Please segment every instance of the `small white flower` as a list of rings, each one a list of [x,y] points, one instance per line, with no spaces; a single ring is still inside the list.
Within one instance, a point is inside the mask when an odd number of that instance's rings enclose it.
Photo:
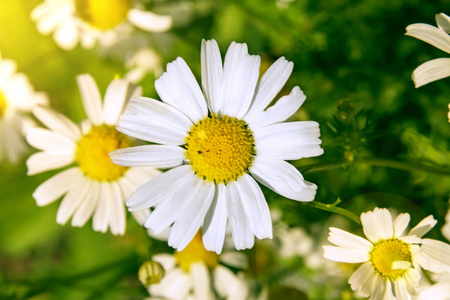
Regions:
[[[33,113],[48,129],[36,127],[28,131],[27,140],[34,147],[42,151],[34,154],[27,160],[28,174],[31,175],[72,165],[46,181],[35,190],[33,196],[40,207],[53,202],[65,194],[57,214],[57,223],[64,224],[72,217],[72,226],[83,226],[93,214],[93,228],[97,231],[106,232],[109,226],[112,234],[123,234],[125,230],[125,214],[124,201],[144,182],[161,172],[151,168],[129,168],[115,165],[110,161],[108,153],[113,150],[134,145],[133,140],[117,131],[114,127],[123,108],[130,97],[140,95],[142,89],[132,86],[124,80],[117,79],[112,81],[108,87],[104,98],[103,105],[100,93],[94,79],[89,75],[79,75],[77,80],[88,120],[83,121],[81,128],[64,116],[48,108],[34,107]],[[134,212],[135,219],[141,222],[150,215],[148,209]]]
[[[227,267],[220,263],[221,257],[215,253],[207,251],[202,244],[201,234],[200,233],[195,236],[187,247],[183,250],[172,255],[168,254],[162,254],[154,255],[152,259],[163,266],[165,274],[161,281],[157,284],[152,284],[147,287],[153,299],[159,299],[159,298],[171,300],[202,300],[217,299],[214,295],[214,290],[219,295],[220,299],[237,300],[246,300],[249,292],[248,284],[242,276],[242,274],[236,275]]]
[[[438,27],[436,27],[426,24],[413,24],[406,27],[406,35],[408,35],[424,41],[450,54],[450,37],[448,33],[450,33],[450,18],[444,13],[436,14],[436,20]],[[413,72],[412,78],[417,88],[431,82],[450,76],[450,58],[438,58],[424,63],[415,69]]]
[[[163,71],[161,59],[157,53],[150,48],[142,48],[137,51],[131,58],[126,61],[125,66],[129,71],[125,74],[124,78],[133,83],[139,83],[147,74],[152,73],[157,77],[161,75]]]
[[[115,43],[123,36],[128,34],[132,29],[132,25],[144,30],[152,32],[161,32],[166,31],[172,26],[172,19],[168,16],[160,16],[148,11],[140,10],[133,0],[44,0],[44,2],[38,5],[31,13],[31,18],[37,22],[37,29],[41,34],[46,35],[52,33],[56,42],[62,49],[71,50],[79,43],[85,48],[92,48],[97,40],[104,46],[108,47]]]
[[[203,239],[206,249],[220,253],[223,246],[227,222],[231,226],[232,238],[237,249],[252,248],[255,236],[260,239],[272,237],[272,227],[269,208],[262,192],[255,179],[282,196],[299,201],[313,201],[318,186],[305,180],[298,170],[285,161],[321,155],[319,124],[313,121],[283,122],[297,111],[306,98],[299,87],[294,87],[291,93],[267,108],[285,84],[293,69],[293,64],[283,57],[277,60],[259,80],[260,56],[248,55],[247,44],[232,43],[227,52],[223,66],[218,44],[212,40],[202,42],[201,52],[203,93],[183,58],[178,58],[167,66],[167,70],[155,83],[156,89],[163,102],[148,98],[133,98],[119,121],[118,130],[131,136],[159,144],[117,150],[110,154],[113,162],[125,166],[150,166],[171,169],[143,186],[127,202],[130,211],[151,207],[156,207],[144,225],[157,234],[173,224],[167,243],[180,251],[189,243],[201,226],[203,226]]]
[[[34,123],[29,115],[33,107],[37,105],[47,105],[48,101],[47,97],[44,93],[36,92],[26,76],[22,73],[17,73],[17,67],[15,62],[11,60],[2,58],[0,53],[0,163],[5,160],[15,164],[26,151],[27,147],[24,139],[24,135],[29,127],[34,126]]]
[[[432,272],[448,272],[450,268],[450,245],[437,240],[421,238],[438,222],[431,216],[425,218],[405,235],[404,233],[410,221],[410,215],[406,213],[401,214],[393,221],[390,212],[386,209],[375,208],[374,210],[361,214],[361,220],[366,239],[360,237],[339,229],[330,227],[329,241],[336,246],[324,246],[324,257],[333,261],[351,263],[363,263],[352,275],[349,280],[352,289],[364,297],[371,296],[372,300],[380,300],[391,299],[406,300],[417,294],[416,289],[422,276],[421,267]]]

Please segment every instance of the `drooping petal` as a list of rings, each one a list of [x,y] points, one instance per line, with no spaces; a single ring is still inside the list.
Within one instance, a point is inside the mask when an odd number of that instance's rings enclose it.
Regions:
[[[372,243],[376,243],[378,241],[382,239],[391,239],[394,235],[394,230],[393,226],[392,217],[390,213],[387,209],[383,208],[375,208],[374,211],[371,211],[361,214],[361,220],[363,227],[364,232],[366,236]]]
[[[263,158],[256,156],[251,166],[249,169],[250,173],[261,183],[272,190],[287,198],[299,201],[313,201],[315,196],[317,187],[315,184],[305,181],[303,177],[297,169],[290,164],[282,160],[278,160]]]
[[[256,149],[257,155],[265,158],[285,160],[296,160],[301,158],[318,156],[323,154],[323,150],[320,146],[321,142],[319,138],[320,134],[319,125],[316,121],[299,121],[301,122],[280,123],[267,126],[253,131],[256,144]]]
[[[202,233],[203,234],[202,238],[205,249],[209,251],[213,251],[220,255],[223,247],[225,236],[227,220],[228,213],[227,212],[227,203],[225,189],[225,185],[222,183],[216,185],[216,189],[215,194],[209,209],[205,217]]]
[[[361,288],[366,285],[366,282],[371,278],[374,271],[373,266],[371,262],[367,262],[363,264],[357,269],[356,269],[350,277],[348,281],[351,286],[352,290],[356,290]],[[369,293],[365,291],[362,296],[365,297],[369,296],[371,291]]]
[[[444,31],[436,27],[426,24],[412,24],[406,27],[406,32],[405,34],[416,38],[426,42],[450,54],[450,36]]]
[[[415,84],[416,88],[420,87],[434,81],[450,76],[450,58],[437,58],[439,59],[434,59],[426,62],[422,64],[413,71],[412,78]]]
[[[57,223],[62,224],[62,225],[66,223],[74,213],[76,209],[77,209],[87,193],[90,187],[90,181],[83,176],[76,178],[78,179],[64,197],[59,207],[57,215]]]
[[[180,147],[172,145],[144,145],[120,149],[110,152],[110,156],[113,163],[118,165],[136,167],[143,167],[141,166],[160,168],[170,168],[181,165],[185,157],[185,150]]]
[[[202,71],[201,75],[202,79],[202,85],[204,94],[209,107],[212,113],[218,113],[219,109],[222,105],[223,97],[222,97],[223,69],[221,56],[219,48],[215,40],[210,40],[208,41],[202,40],[201,51],[201,63]]]
[[[437,222],[431,214],[430,216],[426,217],[413,228],[409,231],[408,236],[413,235],[420,238],[423,236],[437,224]]]
[[[124,113],[119,119],[117,129],[122,132],[133,137],[152,142],[164,144],[170,144],[181,145],[185,143],[185,138],[192,125],[192,123],[187,116],[172,106],[150,98],[140,97],[131,100]]]
[[[112,192],[110,188],[109,183],[105,182],[100,182],[100,197],[95,210],[93,218],[93,228],[95,231],[106,232],[108,228],[109,221],[111,212],[111,194]]]
[[[163,73],[159,79],[155,81],[155,87],[159,95],[164,102],[171,105],[184,113],[195,123],[206,116],[208,112],[206,102],[201,90],[192,72],[184,60],[180,57],[167,65],[167,72]]]
[[[435,15],[436,22],[438,26],[438,27],[448,33],[450,33],[450,17],[443,13],[440,13]]]
[[[264,110],[281,90],[285,84],[292,72],[293,68],[293,63],[287,60],[283,57],[281,57],[271,65],[264,74],[256,87],[256,91],[254,97],[252,105],[248,113],[249,117],[253,114]]]
[[[161,16],[149,11],[144,11],[137,9],[132,8],[128,13],[128,18],[131,23],[137,27],[144,30],[152,32],[162,32],[166,31],[171,28],[172,24],[172,18],[169,16]]]
[[[69,190],[73,188],[74,184],[77,182],[77,178],[83,175],[78,167],[74,167],[63,171],[55,175],[41,184],[36,189],[33,194],[33,198],[35,199],[38,206],[44,206],[49,204],[53,202],[59,198]]]
[[[103,122],[102,109],[102,100],[100,92],[96,83],[92,76],[88,74],[84,74],[82,75],[78,75],[76,78],[85,111],[88,118],[90,122],[94,125],[99,125]]]
[[[214,299],[212,293],[210,280],[207,266],[201,261],[190,264],[190,274],[193,285],[195,299],[203,299],[207,300],[210,299]]]
[[[125,233],[126,225],[126,215],[124,202],[122,194],[119,186],[117,182],[112,182],[108,185],[111,191],[110,197],[111,196],[110,202],[111,208],[110,207],[109,226],[110,230],[113,235],[122,235]]]
[[[410,300],[412,299],[410,294],[408,292],[405,283],[405,281],[400,278],[394,281],[394,286],[395,294],[398,299],[406,300]]]
[[[100,186],[98,182],[92,180],[91,185],[88,191],[82,202],[76,211],[73,217],[71,222],[72,226],[77,227],[83,227],[86,223],[92,216],[99,200],[100,196]]]

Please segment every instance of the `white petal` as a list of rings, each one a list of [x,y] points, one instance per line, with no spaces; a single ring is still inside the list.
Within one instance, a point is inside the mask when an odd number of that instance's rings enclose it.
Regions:
[[[448,33],[450,33],[450,19],[447,15],[443,13],[438,13],[440,14],[436,14],[435,19],[436,17],[436,22],[438,25],[438,27]]]
[[[74,141],[66,137],[59,133],[54,132],[43,128],[36,127],[28,130],[27,135],[27,140],[30,145],[40,150],[46,150],[50,152],[61,154],[71,155],[75,155],[76,145]]]
[[[412,299],[410,294],[409,294],[405,285],[405,282],[401,277],[393,282],[394,284],[394,286],[395,294],[398,299],[405,300],[410,300]]]
[[[163,73],[160,78],[155,81],[155,87],[158,94],[164,102],[171,105],[184,113],[195,123],[206,116],[208,112],[205,99],[199,86],[192,72],[186,63],[182,58],[178,57],[175,61],[167,64],[167,72]]]
[[[437,222],[431,214],[430,216],[429,216],[425,218],[420,222],[415,227],[411,229],[407,235],[414,235],[420,238],[423,236],[437,224]]]
[[[50,129],[67,137],[74,141],[78,141],[81,137],[81,133],[79,127],[75,125],[72,121],[65,116],[49,108],[38,106],[33,107],[33,113],[39,121],[41,121],[44,125]]]
[[[121,191],[119,186],[117,182],[113,182],[109,184],[109,188],[111,192],[109,197],[111,197],[109,202],[111,207],[110,206],[109,224],[110,230],[113,235],[122,235],[125,233],[126,223],[126,215]]]
[[[68,165],[74,162],[74,155],[72,154],[66,155],[68,154],[56,154],[45,152],[39,152],[34,154],[29,157],[26,163],[28,168],[27,175],[32,175],[46,171],[51,170],[57,169]]]
[[[321,142],[319,138],[320,134],[319,125],[316,121],[301,121],[295,122],[273,124],[263,128],[253,131],[256,144],[256,152],[258,156],[274,159],[287,160],[294,160],[309,157],[318,156],[323,154],[323,150],[320,146]]]
[[[426,24],[412,24],[406,27],[406,32],[405,34],[416,38],[426,42],[450,54],[450,36],[442,30],[436,27]]]
[[[169,16],[161,16],[149,11],[144,11],[137,9],[131,9],[128,14],[128,18],[131,23],[137,27],[144,30],[152,32],[162,32],[166,31],[171,28],[172,24],[172,18]]]
[[[169,236],[168,245],[175,248],[179,251],[183,250],[193,238],[200,228],[204,221],[206,213],[210,207],[214,194],[215,188],[214,183],[202,180],[197,180],[196,185],[201,186],[197,189],[195,196],[191,200],[187,197],[183,200],[188,203],[182,205],[186,208],[183,214],[179,214],[175,220]]]
[[[212,113],[217,113],[219,109],[222,105],[223,98],[222,97],[223,69],[221,56],[219,48],[215,40],[210,40],[208,41],[202,40],[201,51],[201,68],[202,85],[204,94],[207,102],[210,109]]]
[[[393,224],[394,228],[394,236],[397,237],[401,237],[406,229],[410,221],[410,215],[407,213],[402,213],[396,217]]]
[[[105,233],[107,230],[111,212],[111,207],[110,203],[111,195],[111,190],[108,182],[100,182],[100,197],[95,210],[93,218],[93,230],[98,231]]]
[[[164,144],[171,144],[180,145],[185,144],[185,137],[193,125],[187,116],[178,110],[171,106],[156,100],[143,97],[139,97],[131,100],[125,111],[121,116],[119,120],[117,129],[122,132],[133,137],[152,142]]]
[[[356,290],[361,287],[363,287],[375,271],[371,262],[367,262],[363,264],[362,264],[350,277],[348,281],[351,286],[352,290]],[[370,295],[366,293],[364,293],[363,297],[366,297]]]
[[[382,239],[389,239],[394,236],[394,232],[392,218],[390,213],[387,209],[383,208],[375,208],[374,211],[371,211],[361,214],[361,220],[364,232],[366,236],[371,242],[375,243]]]
[[[421,272],[413,268],[411,268],[404,273],[403,279],[404,277],[406,287],[409,294],[414,295],[416,294],[416,287],[418,287],[419,283],[420,280],[422,276]]]
[[[67,20],[66,20],[56,29],[53,36],[55,40],[55,41],[62,49],[67,50],[72,50],[78,43],[80,38],[80,34],[73,21]]]
[[[69,190],[63,199],[57,213],[57,223],[61,224],[65,224],[74,213],[76,209],[77,209],[87,193],[90,187],[91,181],[82,176],[76,179],[79,179],[74,183],[73,187]]]
[[[100,185],[97,181],[92,181],[91,186],[82,202],[76,211],[72,219],[72,226],[76,227],[80,227],[84,226],[89,219],[90,219],[93,214],[99,200],[100,196]]]
[[[155,177],[136,191],[129,199],[126,204],[131,212],[155,206],[176,188],[183,182],[187,180],[193,173],[192,167],[189,165],[184,165],[165,172]]]
[[[223,102],[220,109],[223,114],[239,118],[241,118],[247,113],[253,98],[259,74],[260,62],[261,60],[259,56],[251,55],[247,53],[247,44],[236,44],[234,41],[229,47],[225,56],[224,69],[224,75],[222,91],[223,93]]]
[[[166,272],[171,270],[176,267],[177,262],[175,256],[170,254],[162,253],[164,254],[157,254],[152,256],[152,260],[157,262],[161,264]]]
[[[231,271],[227,268],[219,265],[214,269],[214,284],[219,296],[225,299],[242,300],[248,299],[247,298],[249,291],[248,285],[243,278],[237,276]]]
[[[55,201],[72,188],[77,180],[76,178],[83,176],[79,168],[70,168],[59,173],[47,180],[37,187],[33,194],[33,197],[36,201],[38,206],[44,206],[49,204]]]
[[[111,125],[115,125],[126,104],[135,90],[135,87],[125,80],[121,79],[114,79],[108,86],[105,95],[104,99],[103,106],[102,118],[105,124]]]
[[[422,239],[421,253],[425,258],[428,262],[427,270],[434,272],[446,272],[450,273],[450,245],[441,241],[436,240],[432,239]]]
[[[254,241],[254,237],[252,233],[243,207],[240,198],[235,182],[233,180],[227,184],[225,188],[227,201],[228,221],[231,228],[232,236],[233,241],[236,249],[241,250],[253,247]]]
[[[250,228],[255,236],[259,239],[272,238],[272,223],[269,208],[260,187],[250,175],[244,173],[236,182],[236,186],[238,191],[240,200],[244,209]]]
[[[235,252],[225,252],[220,255],[220,261],[226,265],[238,269],[244,269],[248,268],[249,265],[247,257],[243,252],[233,251]]]
[[[103,122],[102,109],[102,100],[100,92],[96,83],[92,76],[88,74],[81,75],[77,75],[76,80],[78,85],[82,100],[84,108],[90,122],[94,125],[99,125]]]
[[[185,150],[180,147],[172,145],[143,145],[133,147],[120,149],[110,152],[110,156],[113,163],[118,165],[142,167],[143,166],[161,168],[169,168],[181,165],[185,157]]]
[[[201,262],[196,262],[191,264],[190,269],[190,273],[194,291],[195,299],[199,299],[210,300],[214,299],[212,294],[210,281],[208,269],[204,263],[200,261]]]
[[[255,94],[253,102],[249,112],[249,117],[253,114],[264,110],[281,90],[285,84],[292,72],[293,68],[293,63],[288,61],[284,57],[280,57],[279,59],[270,66],[261,78],[257,85]]]
[[[369,261],[371,255],[366,250],[362,249],[356,249],[346,248],[331,246],[323,246],[324,252],[324,257],[330,260],[338,262],[353,263],[361,263]]]
[[[152,296],[160,296],[164,299],[170,299],[183,300],[187,299],[188,294],[192,287],[191,277],[182,270],[178,268],[173,270],[165,275],[162,280],[159,284],[150,285],[149,290]]]
[[[262,158],[258,156],[254,159],[251,167],[249,169],[250,173],[261,183],[272,190],[281,195],[290,199],[301,201],[313,201],[315,196],[317,187],[315,184],[305,181],[303,177],[297,169],[285,161]]]
[[[418,295],[417,300],[427,300],[431,299],[436,300],[447,300],[449,299],[448,295],[450,295],[450,280],[442,282],[440,282],[433,285],[425,289]]]
[[[220,255],[223,247],[225,236],[227,220],[227,202],[225,190],[225,185],[222,183],[216,185],[216,192],[205,219],[203,226],[203,241],[205,249],[209,251],[213,251]]]
[[[306,97],[298,86],[294,87],[289,95],[281,97],[276,103],[265,110],[260,110],[250,111],[244,118],[245,121],[250,124],[252,128],[261,127],[276,123],[285,121],[297,111],[306,99]]]
[[[412,78],[415,84],[416,88],[437,80],[450,76],[450,58],[439,58],[423,63],[413,71]]]
[[[351,248],[365,250],[369,253],[374,244],[361,237],[355,235],[343,230],[334,227],[330,227],[330,233],[328,239],[334,245],[346,248]]]
[[[186,213],[189,209],[187,205],[201,190],[201,185],[197,183],[200,179],[194,174],[192,173],[183,177],[167,189],[162,191],[160,198],[162,199],[153,212],[152,212],[144,225],[145,227],[151,229],[156,234],[158,234],[171,225],[174,221],[178,219],[180,215]],[[174,229],[172,227],[171,236]],[[174,234],[178,235],[176,232]]]

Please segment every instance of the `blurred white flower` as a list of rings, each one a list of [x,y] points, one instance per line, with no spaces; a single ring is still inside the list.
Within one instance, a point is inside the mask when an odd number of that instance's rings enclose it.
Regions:
[[[37,106],[33,110],[34,114],[48,129],[38,127],[30,129],[27,134],[27,140],[34,147],[42,151],[34,154],[27,160],[28,174],[30,175],[61,168],[74,164],[41,184],[32,195],[39,206],[47,205],[64,196],[57,214],[57,223],[64,224],[72,217],[72,226],[83,226],[93,214],[93,228],[97,231],[106,232],[109,228],[112,234],[124,234],[126,225],[126,219],[124,201],[143,183],[161,172],[152,168],[131,168],[114,165],[110,160],[108,153],[113,150],[120,148],[134,145],[133,140],[115,129],[119,116],[130,97],[141,95],[141,89],[130,85],[127,81],[118,79],[113,80],[108,87],[103,102],[97,86],[93,78],[89,75],[79,75],[77,79],[83,103],[88,119],[82,122],[81,128],[66,117],[50,109]],[[138,221],[147,218],[150,214],[149,210],[140,210],[133,214]]]
[[[161,59],[159,55],[155,51],[150,48],[142,48],[137,51],[133,56],[126,61],[125,66],[129,70],[124,76],[124,78],[133,83],[139,83],[147,74],[152,73],[157,77],[161,75],[163,71]]]
[[[201,233],[198,233],[186,248],[180,252],[176,251],[174,255],[168,254],[162,254],[154,255],[152,259],[163,266],[165,275],[159,283],[149,285],[148,289],[152,299],[185,300],[189,299],[196,300],[203,300],[216,299],[215,292],[219,295],[220,299],[237,300],[246,300],[249,292],[248,284],[241,274],[236,275],[227,267],[220,263],[222,257],[213,252],[207,251],[204,247],[202,242]],[[233,255],[238,253],[229,253]]]
[[[17,73],[17,68],[16,63],[12,60],[2,58],[0,52],[0,163],[6,160],[12,163],[16,163],[27,150],[27,146],[24,137],[28,129],[35,125],[29,115],[34,106],[39,105],[48,105],[47,95],[40,92],[35,92],[27,77],[22,73]]]
[[[329,241],[336,246],[324,246],[324,257],[333,261],[351,263],[363,263],[352,275],[349,280],[352,289],[364,297],[370,296],[374,300],[389,299],[408,300],[417,293],[417,288],[422,277],[421,267],[432,272],[442,273],[450,271],[450,245],[433,239],[422,239],[421,237],[434,227],[437,221],[431,216],[424,219],[405,235],[404,233],[410,221],[410,215],[406,213],[400,214],[393,221],[390,212],[386,209],[375,208],[374,210],[361,214],[361,220],[366,239],[360,237],[331,226],[330,230]]]
[[[450,241],[450,207],[447,211],[445,218],[445,223],[441,229],[442,234],[446,239]],[[449,201],[449,206],[450,204],[450,199]]]
[[[62,49],[71,50],[79,43],[85,48],[91,48],[98,40],[102,46],[107,47],[111,46],[121,38],[128,35],[132,30],[134,26],[146,31],[155,32],[163,32],[168,30],[172,25],[172,18],[169,16],[161,16],[149,11],[141,10],[134,0],[46,0],[37,6],[31,13],[32,20],[37,22],[37,29],[41,34],[46,35],[52,33],[56,42]]]

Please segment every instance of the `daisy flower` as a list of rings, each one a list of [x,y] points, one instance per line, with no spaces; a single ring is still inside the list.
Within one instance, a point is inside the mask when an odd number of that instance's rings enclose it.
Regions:
[[[406,213],[400,214],[393,220],[390,213],[387,209],[374,208],[374,210],[361,214],[361,220],[367,240],[340,229],[331,227],[328,239],[334,246],[324,246],[324,257],[333,261],[349,263],[363,263],[349,278],[350,287],[364,297],[371,296],[372,300],[391,299],[406,300],[416,295],[416,289],[422,276],[421,268],[434,272],[448,272],[450,268],[450,245],[433,239],[422,239],[423,235],[436,225],[437,221],[431,215],[425,218],[405,235],[405,231],[410,221],[410,215]]]
[[[180,57],[167,65],[167,70],[155,83],[155,87],[162,101],[143,97],[132,99],[119,121],[117,129],[125,134],[159,144],[120,149],[109,154],[115,164],[126,166],[148,166],[171,169],[141,187],[127,202],[130,211],[151,207],[156,207],[144,225],[157,234],[173,224],[167,243],[180,251],[187,246],[199,229],[203,225],[203,241],[207,250],[220,253],[223,245],[227,222],[231,226],[232,238],[237,249],[252,248],[255,236],[260,239],[272,237],[271,219],[268,205],[256,180],[281,195],[297,201],[313,201],[318,186],[305,180],[298,170],[285,161],[321,155],[319,124],[313,121],[283,122],[297,111],[306,98],[299,87],[294,87],[290,94],[281,98],[273,105],[267,108],[284,85],[292,71],[294,65],[283,57],[277,60],[259,80],[260,57],[248,54],[246,44],[232,43],[227,51],[223,67],[218,44],[212,40],[202,42],[201,51],[202,77],[202,91],[184,60]]]
[[[0,53],[0,162],[5,160],[15,164],[26,151],[27,147],[24,138],[25,131],[34,124],[29,115],[34,106],[39,105],[45,105],[49,102],[45,93],[35,92],[27,77],[22,73],[17,73],[17,67],[15,62],[11,60],[2,58]]]
[[[131,168],[114,165],[109,159],[108,152],[123,147],[128,147],[134,145],[133,140],[118,131],[114,128],[126,102],[133,96],[140,95],[142,89],[132,86],[124,80],[116,79],[112,81],[108,87],[104,98],[103,105],[100,93],[94,79],[89,75],[78,75],[77,81],[88,120],[83,121],[80,127],[63,115],[48,108],[34,107],[33,114],[49,129],[36,127],[28,131],[27,140],[32,146],[42,151],[34,154],[27,160],[28,176],[50,170],[71,166],[41,184],[32,195],[39,206],[48,205],[64,195],[57,214],[57,223],[64,224],[72,217],[72,226],[83,226],[93,214],[93,228],[97,231],[106,232],[109,227],[112,234],[123,234],[125,230],[125,215],[124,200],[144,182],[148,180],[160,172],[152,168]],[[135,211],[134,217],[142,222],[149,214],[149,210]]]
[[[438,27],[436,27],[426,24],[412,24],[406,27],[406,34],[426,42],[450,54],[450,18],[444,13],[436,14],[436,20]],[[416,88],[437,80],[450,76],[450,58],[438,58],[424,63],[415,69],[413,72],[412,78],[415,84]]]
[[[133,25],[146,31],[155,32],[161,32],[166,31],[172,26],[172,19],[168,16],[159,16],[149,11],[141,10],[135,0],[46,0],[37,6],[31,13],[31,17],[33,21],[37,22],[37,29],[41,34],[46,35],[52,33],[56,42],[62,49],[71,50],[80,42],[84,48],[92,48],[97,40],[104,46],[108,47],[118,41],[120,37],[128,34],[132,29]]]
[[[153,299],[160,298],[173,300],[196,299],[215,299],[214,292],[218,294],[221,299],[228,299],[232,300],[247,299],[249,291],[248,284],[243,277],[242,274],[236,275],[227,267],[220,263],[221,257],[213,252],[208,251],[204,248],[200,232],[192,240],[186,248],[180,252],[176,251],[174,255],[168,254],[162,254],[154,255],[152,259],[162,265],[164,270],[164,276],[159,283],[148,285],[148,290]],[[162,272],[154,269],[151,273],[155,273],[159,278]],[[227,253],[230,254],[238,254],[236,253]]]

